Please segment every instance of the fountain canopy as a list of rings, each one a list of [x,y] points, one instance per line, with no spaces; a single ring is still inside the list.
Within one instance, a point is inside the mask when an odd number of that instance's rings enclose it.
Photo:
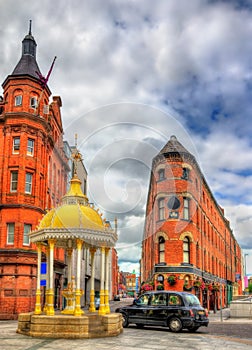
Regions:
[[[76,239],[81,239],[87,245],[95,247],[113,247],[118,239],[115,230],[112,230],[110,225],[106,219],[102,219],[102,213],[99,213],[99,209],[95,209],[94,205],[90,204],[87,197],[83,193],[81,189],[81,183],[76,174],[72,179],[68,193],[62,197],[62,203],[57,207],[52,209],[43,217],[38,226],[36,231],[33,231],[30,236],[30,240],[35,243],[52,239],[56,239],[55,246],[63,248],[76,247]]]

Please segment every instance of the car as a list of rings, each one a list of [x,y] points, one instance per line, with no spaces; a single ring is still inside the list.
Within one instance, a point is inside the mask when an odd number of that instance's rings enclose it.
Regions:
[[[98,310],[100,306],[100,297],[96,296],[98,297],[95,297],[95,306],[96,310]]]
[[[209,320],[208,315],[208,311],[202,307],[198,298],[193,294],[186,292],[164,291],[151,291],[143,294],[137,299],[133,300],[133,304],[117,308],[114,312],[121,313],[123,318],[123,327],[128,327],[129,324],[135,324],[139,329],[146,325],[153,326],[161,326],[168,327],[171,332],[179,332],[183,329],[187,329],[191,332],[195,332],[200,326],[208,326]]]

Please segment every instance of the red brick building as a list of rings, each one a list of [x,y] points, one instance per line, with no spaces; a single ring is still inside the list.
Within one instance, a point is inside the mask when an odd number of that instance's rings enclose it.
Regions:
[[[229,222],[224,215],[224,211],[217,203],[200,169],[194,156],[186,150],[173,135],[168,142],[160,152],[153,160],[147,203],[144,236],[142,244],[141,273],[141,281],[149,284],[153,289],[166,289],[187,290],[198,295],[204,306],[212,309],[219,307],[221,298],[223,305],[229,304],[233,294],[240,294],[242,288],[240,279],[242,273],[241,250],[230,227]]]
[[[0,99],[0,319],[6,319],[17,318],[17,313],[30,311],[34,309],[36,284],[37,258],[35,248],[29,241],[29,232],[35,229],[45,210],[57,205],[61,197],[66,191],[66,183],[68,168],[67,159],[63,150],[62,126],[60,109],[61,105],[61,97],[53,97],[52,101],[49,100],[51,93],[46,80],[41,74],[36,59],[36,43],[31,33],[31,26],[29,33],[22,42],[22,53],[21,58],[12,72],[3,82],[3,95]],[[60,288],[60,281],[64,266],[64,256],[59,249],[56,254],[57,273],[55,277],[55,289]],[[54,295],[59,295],[58,290]]]

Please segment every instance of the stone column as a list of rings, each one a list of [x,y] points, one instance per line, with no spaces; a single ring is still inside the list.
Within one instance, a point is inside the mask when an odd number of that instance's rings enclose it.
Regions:
[[[67,259],[68,275],[68,284],[71,283],[72,277],[72,255],[73,249],[71,248],[67,248]]]
[[[46,312],[47,316],[53,316],[54,314],[54,271],[53,266],[54,268],[54,251],[55,241],[54,239],[50,239],[48,240],[49,246],[49,250],[50,248],[49,255],[49,280],[48,299],[47,309]]]
[[[73,249],[69,243],[67,250],[67,280],[68,278],[67,288],[62,291],[62,294],[66,301],[65,309],[60,312],[63,314],[74,314],[75,306],[75,280],[73,275],[72,277],[72,257]]]
[[[105,248],[105,310],[107,314],[110,313],[109,298],[109,256],[110,248]]]
[[[105,258],[105,247],[102,247],[100,248],[101,252],[101,261],[100,270],[100,303],[99,312],[98,310],[99,315],[104,315],[106,314],[105,305],[105,299],[104,282],[104,276]]]
[[[36,301],[34,314],[38,315],[41,314],[41,293],[40,289],[41,271],[41,247],[42,249],[41,243],[37,243],[37,252],[38,256],[37,261],[37,279],[36,296]]]
[[[95,288],[94,284],[95,276],[95,256],[96,248],[90,248],[91,260],[91,282],[90,299],[90,303],[89,312],[94,312],[96,311],[95,302]]]
[[[77,246],[77,263],[76,282],[75,301],[75,305],[74,316],[80,316],[84,313],[82,309],[81,311],[81,296],[83,293],[83,292],[80,288],[80,283],[81,265],[81,253],[82,245],[83,241],[79,239],[78,238],[76,242]]]

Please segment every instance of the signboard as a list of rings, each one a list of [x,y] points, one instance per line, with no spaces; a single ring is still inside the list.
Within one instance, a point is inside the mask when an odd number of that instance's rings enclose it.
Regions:
[[[41,265],[41,275],[40,286],[46,286],[46,277],[45,279],[47,271],[47,266],[46,262],[42,262]]]

